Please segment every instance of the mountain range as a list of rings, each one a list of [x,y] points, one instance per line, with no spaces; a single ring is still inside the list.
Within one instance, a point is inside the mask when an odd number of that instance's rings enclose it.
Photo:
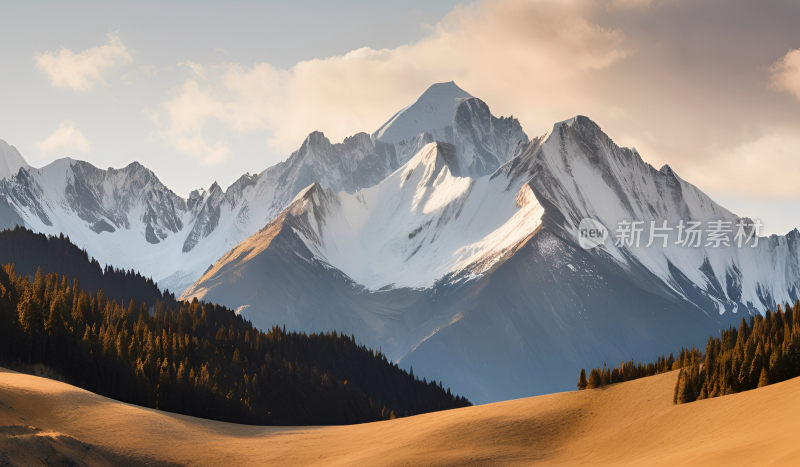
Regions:
[[[0,141],[0,227],[23,225],[40,233],[64,233],[102,263],[139,270],[186,299],[197,298],[230,306],[262,329],[277,324],[307,332],[336,329],[378,349],[421,376],[441,380],[477,403],[568,389],[573,386],[577,369],[634,358],[647,359],[682,346],[695,345],[746,316],[800,298],[800,233],[796,229],[783,236],[761,237],[755,247],[730,245],[682,247],[671,230],[664,247],[640,247],[608,241],[593,249],[580,246],[580,221],[590,218],[611,232],[626,221],[658,222],[673,226],[682,222],[753,224],[728,211],[666,166],[656,170],[633,149],[619,147],[590,118],[579,116],[556,124],[543,136],[529,138],[516,119],[493,116],[487,104],[451,83],[436,83],[372,134],[359,133],[334,144],[320,132],[312,132],[288,159],[257,174],[245,174],[224,191],[217,183],[182,198],[164,186],[150,170],[135,162],[122,169],[100,169],[81,161],[63,158],[41,168],[31,168],[14,148]]]

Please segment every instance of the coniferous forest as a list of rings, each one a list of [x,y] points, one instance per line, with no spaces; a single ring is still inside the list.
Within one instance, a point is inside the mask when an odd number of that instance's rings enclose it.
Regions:
[[[91,275],[97,282],[97,292],[88,292],[79,280],[52,273],[21,274],[9,263],[0,269],[0,364],[15,365],[43,364],[74,385],[122,401],[194,416],[241,423],[293,425],[316,424],[343,424],[378,420],[470,405],[468,401],[436,383],[418,379],[387,360],[384,355],[357,344],[352,337],[331,333],[305,335],[276,327],[265,333],[256,329],[248,322],[225,307],[199,302],[178,302],[168,296],[149,304],[146,300],[117,300],[105,294],[104,283],[131,283],[128,295],[148,292],[152,282],[132,273],[110,269],[101,270],[97,264],[89,262]],[[55,251],[68,240],[43,237]],[[22,241],[42,241],[40,236]]]
[[[92,294],[102,289],[106,296],[126,303],[130,300],[137,302],[143,302],[151,306],[158,300],[172,305],[176,303],[174,295],[168,292],[162,292],[152,279],[144,277],[134,271],[117,269],[109,266],[103,267],[94,259],[89,257],[86,251],[79,248],[62,235],[55,237],[33,232],[23,227],[18,226],[13,229],[0,231],[0,264],[14,264],[17,273],[26,275],[32,278],[35,272],[40,269],[44,273],[54,273],[77,279],[85,291]]]
[[[800,376],[800,300],[794,306],[778,307],[776,312],[768,311],[763,315],[752,316],[749,320],[742,318],[738,328],[731,327],[723,331],[719,337],[709,337],[704,353],[696,349],[682,349],[680,357],[674,360],[671,366],[662,357],[657,364],[640,365],[635,368],[642,370],[626,372],[633,377],[618,376],[617,368],[610,372],[604,367],[591,370],[589,378],[582,369],[578,385],[580,389],[596,387],[680,368],[673,397],[674,403],[683,403],[741,392]]]
[[[730,328],[722,332],[720,337],[708,339],[704,359],[682,369],[676,382],[675,397],[676,403],[689,402],[748,390],[800,376],[800,300],[794,306],[778,307],[777,311],[751,317],[749,322],[743,318],[738,328]]]
[[[578,389],[591,389],[663,373],[681,368],[688,365],[694,360],[702,357],[698,349],[682,349],[677,359],[671,354],[667,356],[660,356],[655,363],[637,363],[632,360],[627,362],[621,362],[617,368],[609,368],[605,365],[601,368],[592,368],[587,378],[585,369],[581,369],[577,385]]]

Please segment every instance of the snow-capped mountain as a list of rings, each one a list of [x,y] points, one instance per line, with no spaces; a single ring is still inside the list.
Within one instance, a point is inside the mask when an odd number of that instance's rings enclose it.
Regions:
[[[470,148],[476,161],[508,161],[527,139],[516,119],[492,117],[485,104],[470,96],[452,82],[433,85],[415,103],[382,128],[381,135],[396,135],[387,142],[381,136],[359,133],[334,144],[320,132],[312,132],[288,159],[255,175],[245,174],[224,191],[216,182],[207,189],[194,190],[186,200],[165,187],[151,171],[136,163],[121,169],[99,169],[86,162],[63,158],[39,169],[29,167],[17,151],[3,142],[0,146],[0,228],[18,224],[49,234],[63,233],[101,262],[119,267],[132,268],[152,277],[164,288],[179,292],[190,285],[224,253],[259,230],[283,210],[303,188],[317,181],[335,190],[349,193],[375,185],[407,161],[425,145],[437,139]]]
[[[504,118],[494,117],[485,103],[462,90],[453,82],[433,84],[414,104],[399,111],[372,135],[376,140],[394,144],[400,144],[401,150],[407,156],[413,155],[421,146],[401,143],[424,135],[425,142],[444,142],[456,145],[455,159],[451,161],[451,170],[455,175],[466,176],[479,176],[491,173],[503,163],[507,161],[527,143],[528,139],[517,120],[512,117]]]
[[[44,233],[63,233],[103,263],[135,269],[158,280],[159,286],[230,306],[263,328],[280,323],[301,331],[332,330],[349,333],[430,379],[442,379],[477,403],[572,388],[576,369],[633,358],[649,359],[683,345],[702,344],[709,335],[749,314],[800,298],[800,231],[761,239],[756,247],[679,246],[675,230],[666,234],[664,247],[639,247],[609,240],[595,248],[583,249],[579,240],[581,221],[588,219],[610,232],[626,221],[650,222],[753,223],[726,210],[666,166],[657,171],[634,150],[618,147],[593,121],[581,116],[556,124],[550,132],[530,141],[516,119],[494,117],[486,104],[451,83],[434,84],[411,105],[396,114],[373,134],[359,133],[337,144],[315,131],[286,160],[257,174],[245,174],[225,190],[216,183],[182,198],[164,186],[152,172],[135,162],[122,169],[101,170],[87,163],[63,158],[39,169],[30,167],[14,148],[0,143],[0,228],[20,224]]]
[[[29,167],[15,147],[8,144],[4,141],[0,139],[0,181],[9,177],[17,173],[20,168],[27,168]],[[16,225],[22,224],[23,220],[19,217],[14,209],[8,204],[8,200],[4,197],[0,197],[0,229],[10,228]]]
[[[19,169],[24,167],[27,168],[29,167],[15,147],[10,145],[4,141],[0,139],[0,180],[11,176],[17,173]]]
[[[438,83],[431,86],[411,105],[397,112],[372,135],[377,139],[389,143],[398,143],[409,139],[423,133],[428,133],[437,141],[448,141],[452,139],[453,116],[458,106],[464,100],[473,97],[452,82]]]
[[[577,226],[587,217],[612,230],[624,220],[656,221],[676,225],[683,221],[736,223],[741,220],[664,166],[660,171],[645,163],[636,151],[619,147],[589,118],[578,117],[556,124],[551,132],[532,141],[488,176],[460,172],[465,155],[456,144],[430,143],[378,184],[349,194],[315,183],[301,193],[275,221],[225,255],[184,295],[231,305],[262,327],[280,322],[305,331],[335,329],[355,335],[426,376],[445,379],[478,402],[572,388],[576,368],[637,357],[646,358],[687,345],[702,344],[707,336],[747,315],[797,298],[800,284],[800,232],[760,239],[758,247],[682,247],[669,235],[666,247],[617,246],[612,240],[593,250],[579,247]]]
[[[497,179],[457,177],[452,169],[458,165],[455,148],[447,143],[429,143],[405,165],[377,185],[352,194],[334,192],[318,186],[307,212],[307,224],[298,233],[317,258],[340,270],[356,282],[372,290],[388,287],[428,288],[453,271],[469,271],[474,274],[485,272],[499,258],[540,224],[542,209],[533,197],[529,187],[523,186],[517,193],[506,191],[507,186]]]
[[[658,170],[642,160],[636,151],[616,146],[595,123],[585,117],[577,117],[555,126],[554,132],[542,146],[522,156],[513,177],[529,179],[537,198],[549,206],[548,215],[560,221],[553,223],[567,235],[577,239],[579,222],[585,218],[596,219],[612,230],[626,220],[655,221],[657,226],[666,226],[667,248],[657,246],[664,241],[657,240],[654,247],[646,247],[646,240],[639,246],[616,246],[614,242],[606,242],[599,251],[612,257],[625,266],[639,263],[688,301],[711,300],[696,305],[722,313],[736,311],[742,306],[751,313],[798,300],[800,287],[800,237],[796,229],[785,236],[774,236],[737,247],[734,240],[737,223],[748,228],[754,221],[736,216],[716,203],[696,187],[682,179],[667,165]],[[682,222],[697,221],[706,226],[722,221],[730,230],[726,235],[728,246],[704,239],[695,247],[678,246],[677,227]],[[644,226],[643,237],[647,240],[650,226]]]

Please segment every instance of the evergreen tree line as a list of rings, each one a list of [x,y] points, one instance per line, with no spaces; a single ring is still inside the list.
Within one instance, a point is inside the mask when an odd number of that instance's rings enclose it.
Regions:
[[[306,335],[274,327],[266,333],[258,330],[238,315],[221,306],[198,302],[155,301],[151,306],[145,301],[111,299],[102,289],[89,293],[78,280],[37,270],[31,278],[16,271],[13,265],[4,265],[0,271],[0,361],[10,364],[43,364],[56,371],[70,383],[125,402],[185,414],[226,421],[255,424],[339,424],[365,422],[469,405],[468,401],[436,383],[414,378],[380,353],[357,344],[353,338],[335,332]]]
[[[678,358],[660,356],[656,363],[636,364],[632,361],[620,364],[618,368],[609,370],[606,366],[592,369],[587,378],[584,368],[579,372],[578,389],[587,389],[680,369],[673,396],[674,403],[683,403],[741,392],[800,376],[800,300],[793,305],[779,306],[776,312],[768,311],[763,315],[750,316],[749,320],[743,317],[737,329],[732,326],[721,332],[719,337],[709,337],[704,353],[694,348],[683,348]]]
[[[14,263],[17,274],[22,274],[32,278],[37,270],[41,269],[43,273],[54,273],[77,279],[86,292],[93,294],[102,289],[107,297],[126,303],[130,300],[147,303],[151,307],[158,300],[172,305],[176,303],[175,296],[168,291],[162,292],[154,281],[131,270],[118,269],[110,266],[101,267],[98,261],[90,257],[85,250],[79,248],[70,242],[69,238],[61,234],[57,237],[33,232],[23,227],[18,226],[13,229],[0,231],[0,264]]]
[[[758,315],[751,317],[749,322],[743,318],[738,328],[731,327],[721,333],[720,337],[708,339],[703,359],[696,359],[680,371],[674,393],[674,401],[679,404],[748,390],[800,376],[800,300],[794,306],[788,305],[784,308],[779,306],[776,312],[767,311],[764,316]]]
[[[683,348],[677,359],[671,354],[667,356],[658,356],[656,363],[637,363],[632,360],[627,362],[621,362],[617,368],[608,368],[604,362],[603,368],[592,368],[587,379],[585,369],[580,370],[577,386],[579,390],[596,388],[611,384],[632,380],[667,372],[688,366],[694,361],[702,358],[701,352],[694,348],[688,349]]]

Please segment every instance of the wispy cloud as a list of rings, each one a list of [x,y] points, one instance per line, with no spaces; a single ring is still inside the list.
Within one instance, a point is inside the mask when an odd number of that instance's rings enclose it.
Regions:
[[[57,129],[44,139],[36,143],[37,148],[42,154],[55,155],[85,154],[91,150],[91,145],[82,132],[75,127],[74,123],[69,121],[65,121],[60,123]]]
[[[771,69],[772,73],[772,83],[775,88],[779,90],[788,92],[792,94],[800,101],[800,49],[795,49],[790,51],[774,64]]]
[[[704,3],[675,0],[488,0],[456,7],[418,41],[388,49],[360,48],[341,55],[298,62],[290,67],[278,67],[270,63],[185,63],[187,74],[154,109],[160,136],[174,147],[211,165],[228,159],[239,141],[260,137],[271,153],[289,154],[311,130],[320,130],[335,141],[359,131],[373,131],[397,110],[410,103],[431,83],[451,80],[488,103],[495,114],[517,116],[530,135],[548,131],[553,123],[581,113],[595,119],[618,144],[635,145],[653,165],[668,163],[688,179],[716,195],[756,191],[776,197],[800,196],[794,172],[759,170],[756,159],[771,160],[764,168],[787,162],[800,151],[800,142],[790,136],[800,123],[796,102],[775,92],[775,88],[800,98],[800,50],[792,50],[800,4],[767,0],[770,8],[761,8],[745,0],[710,0]]]
[[[796,163],[800,155],[800,137],[794,129],[774,129],[768,133],[754,138],[728,151],[720,152],[698,161],[682,175],[691,181],[702,180],[701,188],[721,193],[731,193],[733,186],[737,195],[750,197],[756,199],[772,198],[779,199],[790,199],[797,196],[796,184],[790,181],[800,179],[800,164]]]
[[[77,91],[86,91],[90,89],[98,82],[102,80],[104,75],[116,66],[131,63],[133,59],[128,49],[115,32],[110,32],[107,37],[109,42],[104,45],[77,52],[63,47],[57,51],[46,51],[35,54],[36,67],[49,78],[53,86],[71,89]]]
[[[205,66],[191,62],[183,62],[193,73],[162,104],[156,116],[163,135],[178,149],[187,150],[204,162],[224,161],[226,140],[238,134],[254,132],[264,133],[271,148],[289,152],[312,130],[321,129],[336,141],[357,131],[371,130],[433,82],[455,80],[473,93],[492,81],[512,89],[528,88],[548,93],[589,73],[609,66],[627,55],[620,32],[596,25],[583,15],[582,1],[566,2],[549,1],[527,2],[513,0],[458,7],[436,26],[430,35],[419,42],[391,49],[360,48],[340,56],[303,61],[286,70],[264,62],[248,66],[230,63]]]

